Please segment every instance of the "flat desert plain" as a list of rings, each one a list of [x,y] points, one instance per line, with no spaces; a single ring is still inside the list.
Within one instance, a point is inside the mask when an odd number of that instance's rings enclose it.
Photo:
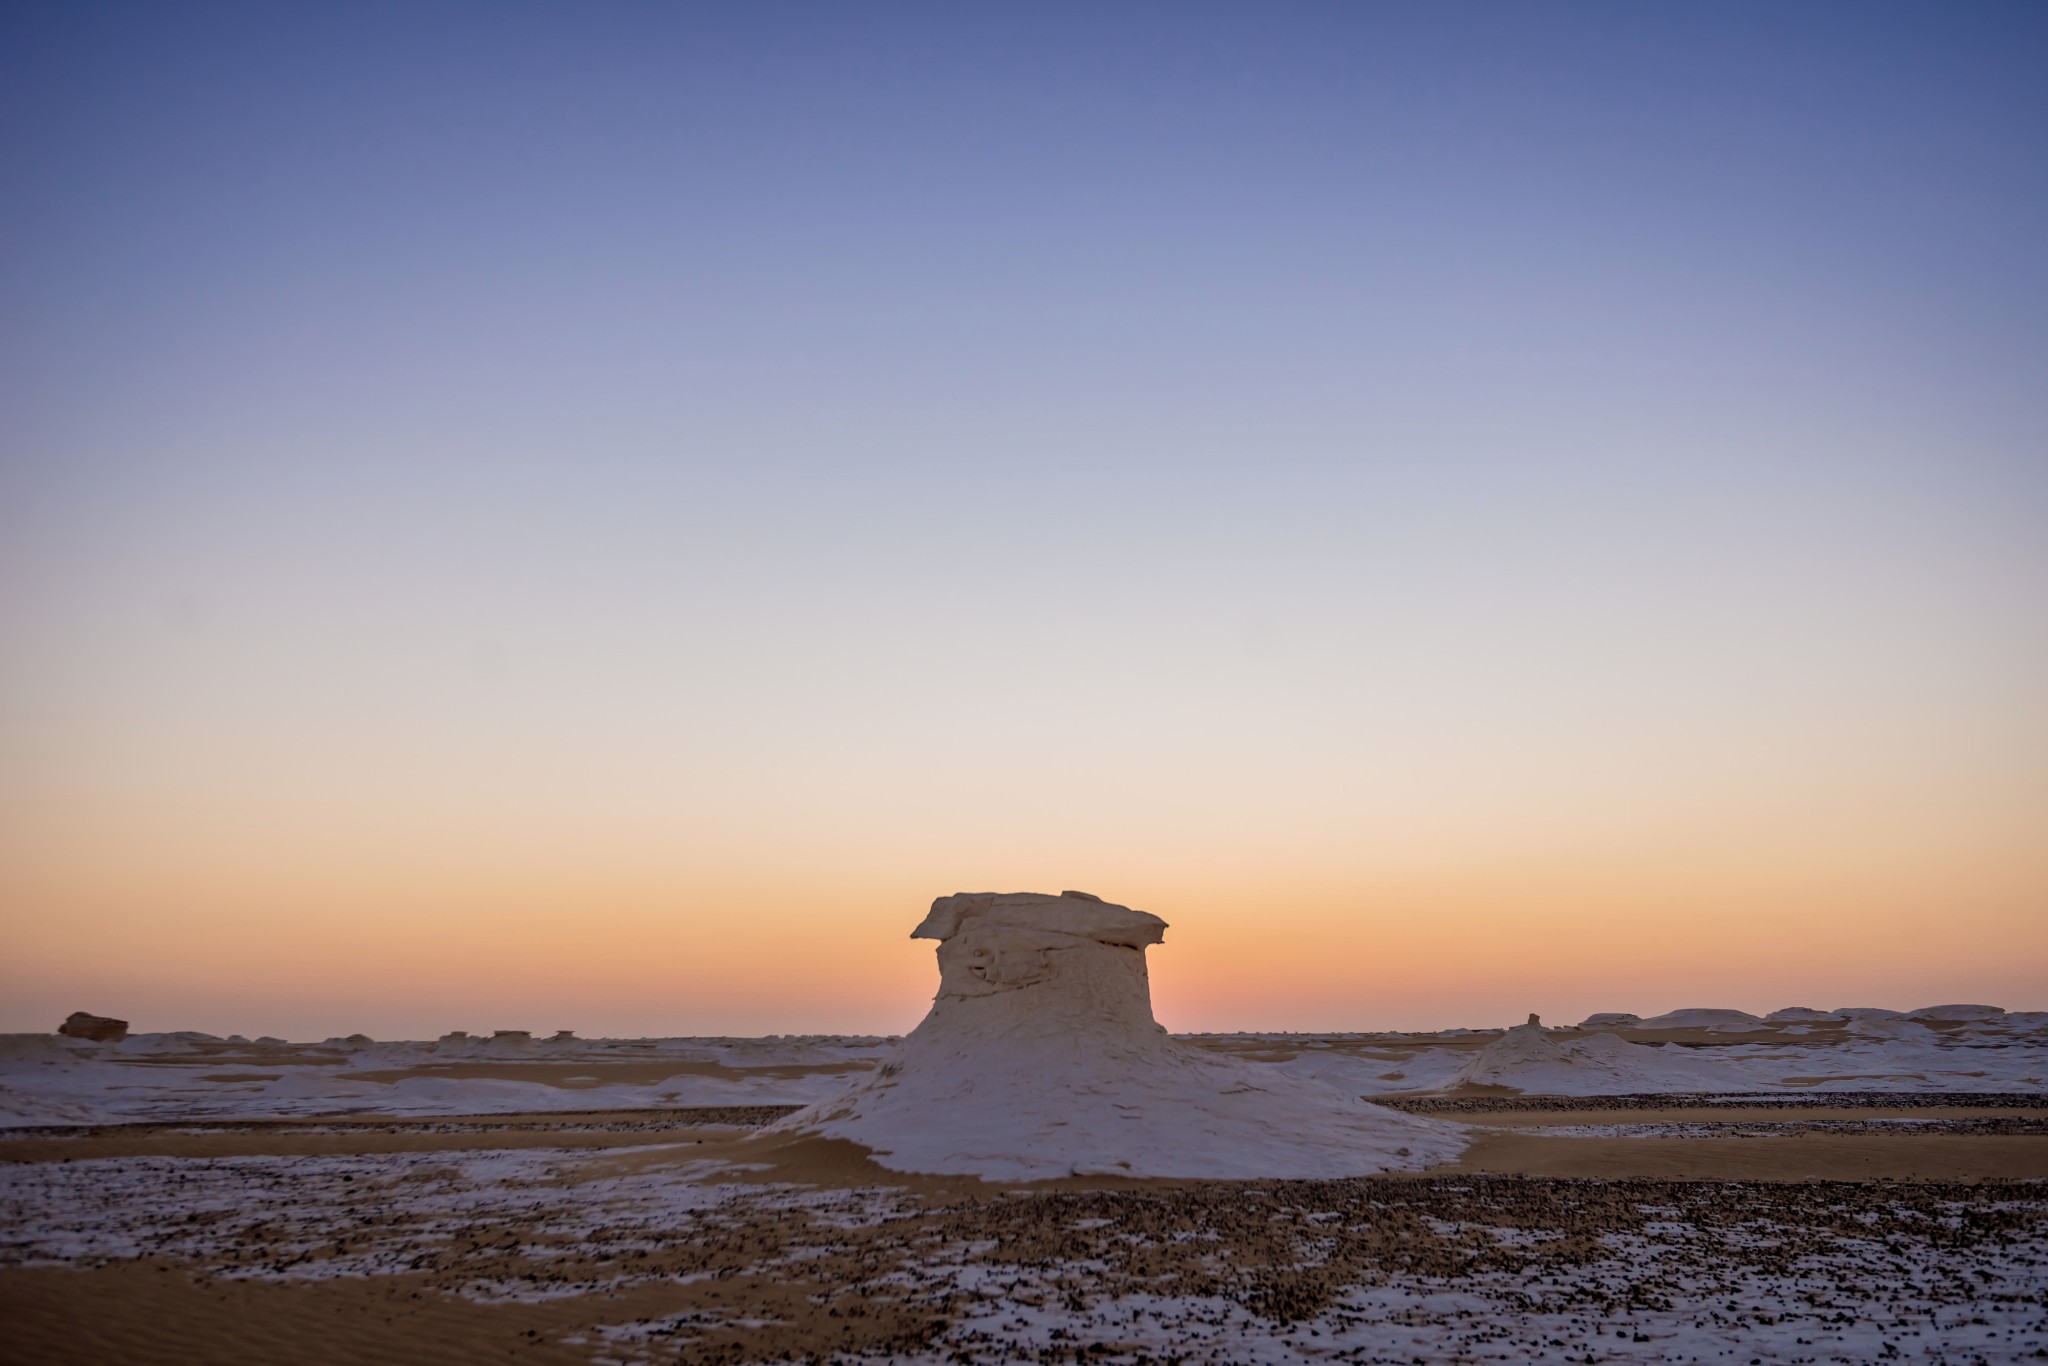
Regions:
[[[292,1043],[141,1034],[113,1044],[12,1035],[0,1051],[0,1317],[8,1362],[1400,1362],[2004,1362],[2048,1356],[2048,1032],[2040,1019],[1981,1009],[1928,1014],[1792,1012],[1782,1021],[1700,1010],[1658,1020],[1433,1034],[1239,1035],[1176,1038],[1248,1075],[1312,1083],[1457,1135],[1457,1156],[1417,1169],[1318,1179],[1219,1179],[1096,1170],[1028,1180],[894,1170],[864,1145],[789,1124],[878,1078],[901,1044],[874,1038],[600,1040],[454,1037],[431,1043]]]

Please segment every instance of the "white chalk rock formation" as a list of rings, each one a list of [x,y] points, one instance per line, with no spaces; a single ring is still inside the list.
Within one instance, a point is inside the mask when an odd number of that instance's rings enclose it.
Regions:
[[[1452,1089],[1467,1087],[1510,1090],[1525,1094],[1560,1095],[1590,1095],[1669,1091],[1725,1091],[1747,1089],[1755,1085],[1748,1077],[1715,1062],[1686,1056],[1689,1050],[1670,1050],[1633,1043],[1614,1031],[1596,1031],[1562,1039],[1553,1038],[1532,1013],[1525,1024],[1509,1028],[1483,1048],[1453,1079]]]
[[[1578,1061],[1551,1039],[1537,1015],[1531,1014],[1525,1024],[1506,1029],[1499,1038],[1487,1044],[1457,1075],[1453,1085],[1525,1089],[1531,1080],[1540,1077],[1547,1081],[1561,1075],[1570,1076],[1581,1070]]]
[[[1152,1017],[1145,948],[1162,941],[1165,921],[1082,893],[960,894],[939,898],[912,937],[937,939],[940,986],[929,1014],[873,1076],[838,1097],[792,1115],[776,1128],[856,1141],[892,1170],[1024,1181],[1086,1175],[1204,1178],[1328,1178],[1427,1166],[1454,1158],[1466,1144],[1460,1127],[1371,1105],[1323,1084],[1173,1040]]]

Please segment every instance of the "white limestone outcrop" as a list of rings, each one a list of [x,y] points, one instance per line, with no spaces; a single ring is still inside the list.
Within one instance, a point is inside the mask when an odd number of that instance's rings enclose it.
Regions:
[[[1477,1053],[1453,1078],[1451,1089],[1472,1088],[1552,1095],[1630,1094],[1663,1091],[1727,1092],[1754,1088],[1755,1080],[1710,1058],[1694,1056],[1692,1050],[1634,1043],[1615,1030],[1572,1031],[1555,1038],[1532,1013],[1525,1024],[1508,1028]]]
[[[1145,949],[1163,940],[1165,921],[1084,893],[959,894],[938,899],[912,936],[938,940],[939,988],[929,1014],[873,1076],[840,1096],[789,1117],[777,1128],[853,1140],[891,1170],[1028,1180],[1095,1174],[1201,1178],[1320,1178],[1424,1167],[1453,1158],[1466,1144],[1460,1127],[1371,1105],[1320,1083],[1173,1040],[1152,1016]]]

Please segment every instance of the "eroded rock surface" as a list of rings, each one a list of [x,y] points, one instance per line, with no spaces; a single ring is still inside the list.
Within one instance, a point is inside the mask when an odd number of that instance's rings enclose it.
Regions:
[[[1458,1129],[1367,1104],[1327,1085],[1169,1038],[1152,1015],[1145,950],[1163,941],[1166,923],[1157,916],[1070,891],[1059,896],[1029,893],[963,893],[939,898],[912,935],[938,940],[939,988],[928,1016],[875,1075],[841,1097],[794,1115],[781,1126],[856,1141],[894,1170],[1028,1180],[1090,1174],[1195,1177],[1332,1177],[1430,1165],[1454,1156],[1465,1144]]]

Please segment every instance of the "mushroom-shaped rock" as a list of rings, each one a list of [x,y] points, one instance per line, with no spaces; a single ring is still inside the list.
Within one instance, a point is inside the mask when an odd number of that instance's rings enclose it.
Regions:
[[[129,1028],[128,1021],[78,1011],[70,1014],[57,1030],[60,1035],[96,1042],[118,1042],[126,1038]]]
[[[941,982],[929,1014],[875,1073],[841,1096],[790,1116],[777,1129],[853,1140],[891,1170],[1030,1180],[1090,1174],[1230,1178],[1319,1178],[1428,1166],[1453,1157],[1465,1146],[1460,1127],[1375,1106],[1274,1065],[1212,1052],[1168,1037],[1152,1016],[1145,949],[1162,941],[1167,924],[1158,917],[1072,891],[1061,895],[965,893],[939,898],[912,935],[936,940]]]
[[[931,1019],[955,1017],[955,1003],[996,997],[1043,985],[1050,989],[991,1007],[1026,1028],[1034,1021],[1059,1033],[1068,1030],[1077,1015],[1153,1032],[1160,1030],[1151,1014],[1144,948],[1162,942],[1167,924],[1156,916],[1073,894],[958,894],[937,899],[911,936],[938,940],[939,987]],[[989,1011],[959,1018],[984,1022]]]

